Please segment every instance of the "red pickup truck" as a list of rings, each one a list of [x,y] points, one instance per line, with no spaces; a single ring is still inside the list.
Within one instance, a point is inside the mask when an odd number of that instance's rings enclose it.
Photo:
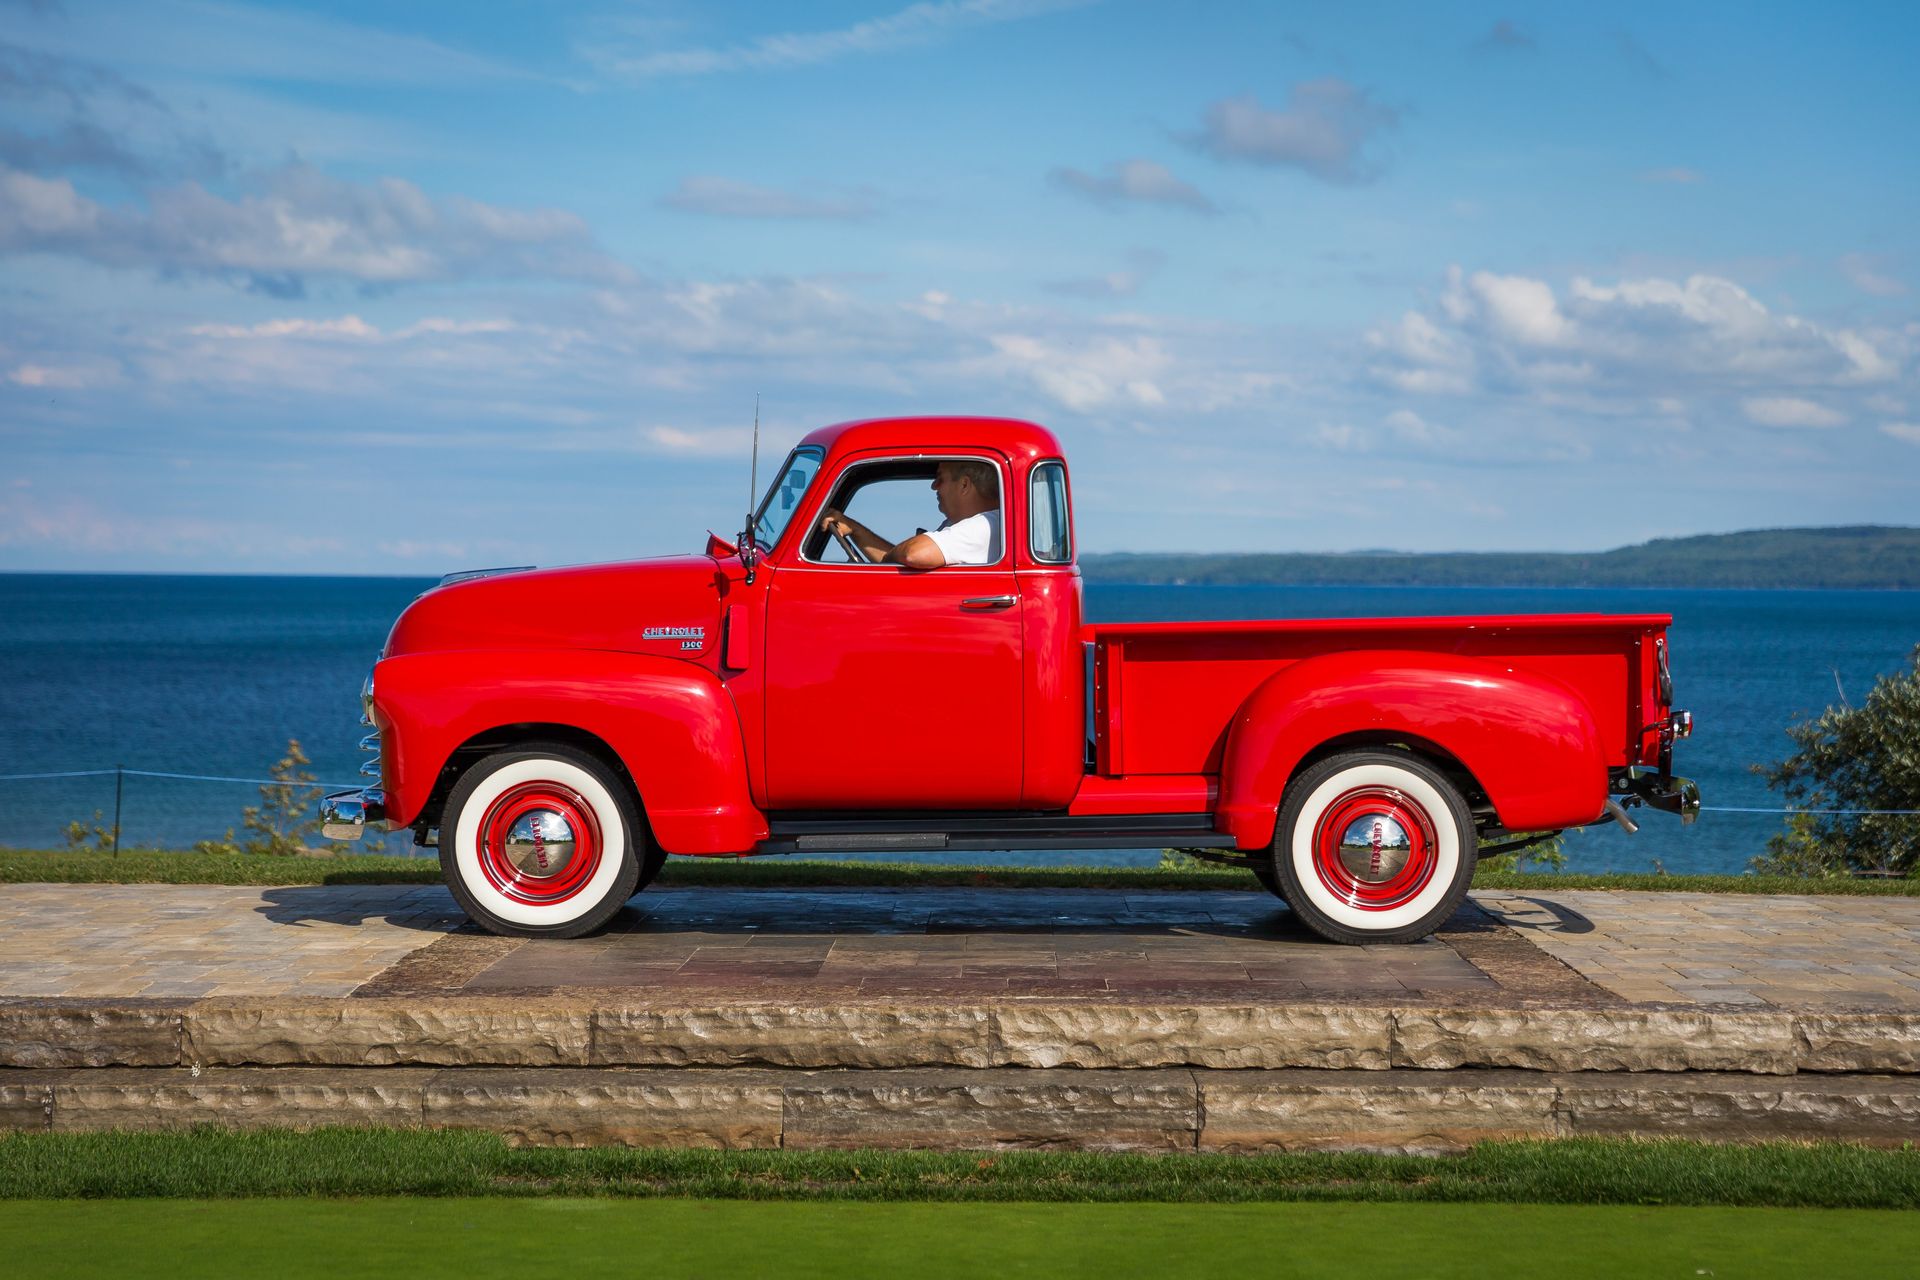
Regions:
[[[374,824],[437,846],[449,888],[474,921],[497,933],[571,938],[599,928],[674,855],[731,857],[803,851],[1170,847],[1246,866],[1314,931],[1337,942],[1412,941],[1436,929],[1463,899],[1481,849],[1514,847],[1538,833],[1627,817],[1641,803],[1694,818],[1698,789],[1671,771],[1671,750],[1692,724],[1673,704],[1664,614],[1099,624],[1084,622],[1064,452],[1048,430],[1016,420],[932,417],[854,422],[813,431],[789,456],[736,544],[710,535],[704,555],[589,566],[452,575],[402,612],[362,693],[375,786],[325,798],[324,833],[345,840]],[[878,562],[821,523],[827,509],[902,538],[932,512],[927,488],[941,462],[983,461],[998,478],[1001,518],[990,562],[922,570]]]

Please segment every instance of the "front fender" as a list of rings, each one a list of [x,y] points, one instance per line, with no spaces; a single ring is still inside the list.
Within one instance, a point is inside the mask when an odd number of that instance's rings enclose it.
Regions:
[[[1605,806],[1607,771],[1594,717],[1582,698],[1565,685],[1488,660],[1432,652],[1351,651],[1305,659],[1275,674],[1247,697],[1231,725],[1223,761],[1218,826],[1246,850],[1271,844],[1284,787],[1306,757],[1321,745],[1348,735],[1386,733],[1436,745],[1463,764],[1486,792],[1502,826],[1513,831],[1558,828],[1593,822]]]
[[[768,836],[766,818],[751,800],[743,737],[731,696],[710,671],[675,659],[611,651],[530,649],[417,653],[384,659],[375,670],[375,719],[382,733],[383,780],[389,820],[405,826],[419,817],[454,750],[480,734],[521,724],[558,724],[584,731],[602,740],[619,756],[636,783],[654,837],[663,848],[675,853],[739,853]]]

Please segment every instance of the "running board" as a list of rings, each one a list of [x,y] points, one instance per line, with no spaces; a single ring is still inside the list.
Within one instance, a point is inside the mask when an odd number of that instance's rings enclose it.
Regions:
[[[757,846],[755,853],[915,851],[1004,851],[1033,849],[1176,848],[1234,849],[1235,838],[1214,831],[1211,814],[1178,814],[1073,816],[1056,814],[1000,814],[983,816],[977,813],[899,814],[880,817],[807,813],[769,816],[770,837]]]

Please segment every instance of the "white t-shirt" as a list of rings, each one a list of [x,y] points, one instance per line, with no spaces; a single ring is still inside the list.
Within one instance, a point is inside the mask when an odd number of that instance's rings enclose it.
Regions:
[[[1001,555],[1001,511],[992,509],[956,522],[948,521],[926,534],[940,549],[948,565],[985,565],[998,562]]]

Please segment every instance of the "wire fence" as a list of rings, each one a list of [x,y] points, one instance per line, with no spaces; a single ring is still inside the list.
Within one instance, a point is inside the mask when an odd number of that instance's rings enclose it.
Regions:
[[[138,778],[182,782],[251,785],[266,788],[284,788],[294,792],[321,792],[347,790],[366,785],[368,780],[355,783],[330,782],[322,780],[216,775],[115,767],[6,774],[0,774],[0,783],[49,782],[98,778],[114,779],[113,814],[111,824],[99,832],[109,849],[118,854],[126,806],[126,780]]]
[[[352,782],[312,781],[270,777],[207,774],[117,766],[86,769],[0,774],[0,784],[41,783],[61,784],[90,779],[113,779],[113,814],[111,826],[96,826],[90,834],[117,853],[122,843],[123,820],[131,808],[145,817],[145,825],[161,838],[155,843],[195,844],[194,832],[221,825],[212,819],[213,806],[197,802],[168,803],[149,791],[130,807],[127,784],[130,779],[155,780],[170,783],[243,785],[307,792],[348,790],[369,784],[370,778]],[[1920,816],[1920,809],[1806,808],[1778,806],[1705,805],[1702,814],[1740,815],[1748,823],[1766,818],[1782,820],[1798,815],[1858,817],[1873,816]],[[402,832],[384,839],[377,833],[369,833],[366,842],[391,849],[404,844],[406,853],[413,853],[411,836]],[[1741,847],[1756,853],[1765,833],[1740,840]],[[1716,857],[1706,849],[1698,851],[1711,862],[1730,859],[1743,865],[1746,855]],[[30,824],[11,820],[3,825],[16,833]],[[63,824],[48,826],[48,834],[58,841]],[[81,808],[94,808],[99,819],[104,807],[88,803]],[[69,791],[60,801],[70,805],[76,797]]]

